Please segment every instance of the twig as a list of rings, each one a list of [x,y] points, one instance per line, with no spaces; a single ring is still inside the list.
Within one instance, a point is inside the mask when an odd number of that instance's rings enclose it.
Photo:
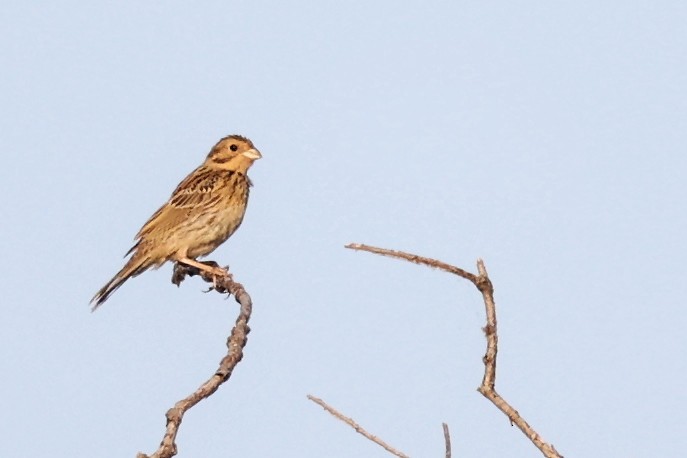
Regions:
[[[440,269],[457,275],[472,282],[482,294],[486,311],[487,325],[483,328],[487,341],[487,348],[483,360],[485,371],[482,382],[478,391],[490,401],[509,418],[510,422],[519,428],[547,458],[562,458],[553,445],[546,443],[536,431],[522,418],[518,412],[495,391],[496,365],[496,360],[498,349],[497,325],[494,296],[493,298],[494,289],[482,259],[477,260],[478,276],[457,267],[429,258],[422,257],[400,251],[391,250],[360,244],[346,244],[346,248],[402,259]]]
[[[186,412],[200,401],[210,396],[225,382],[230,378],[234,369],[243,357],[243,350],[247,342],[247,336],[250,331],[248,324],[252,311],[252,300],[241,284],[234,281],[232,275],[225,269],[226,274],[220,277],[213,276],[194,268],[175,264],[172,282],[178,285],[187,276],[200,275],[205,281],[213,284],[212,288],[221,293],[228,293],[234,296],[240,307],[239,315],[226,343],[228,351],[221,361],[216,372],[192,394],[176,403],[166,414],[167,421],[166,430],[159,449],[149,456],[139,452],[136,458],[170,458],[177,454],[177,447],[175,441],[179,427]]]
[[[347,248],[358,251],[365,251],[376,254],[406,260],[410,262],[435,268],[457,275],[474,283],[476,282],[477,278],[474,274],[457,267],[448,264],[441,261],[416,255],[410,254],[405,252],[380,248],[363,244],[355,243],[351,243],[344,246]]]
[[[443,430],[445,442],[445,458],[451,458],[451,442],[448,425],[446,423],[442,423]]]
[[[369,433],[352,419],[345,416],[332,407],[327,404],[321,399],[307,394],[308,399],[319,405],[336,418],[346,423],[354,429],[358,433],[362,435],[369,440],[379,445],[392,454],[400,458],[409,458],[408,456],[392,447],[377,437]]]

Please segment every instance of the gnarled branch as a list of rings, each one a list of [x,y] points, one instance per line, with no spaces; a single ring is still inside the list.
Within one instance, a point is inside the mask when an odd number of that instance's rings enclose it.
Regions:
[[[203,399],[210,396],[225,382],[229,379],[234,369],[243,357],[243,350],[247,342],[247,336],[250,331],[248,324],[252,311],[252,300],[241,284],[234,281],[232,275],[224,268],[225,275],[217,277],[185,265],[175,264],[172,282],[178,285],[183,281],[186,276],[200,275],[203,280],[212,284],[212,288],[220,293],[232,294],[240,305],[239,315],[226,343],[228,351],[221,361],[218,368],[213,375],[191,394],[178,402],[166,412],[167,421],[165,434],[157,451],[149,456],[142,453],[137,454],[137,458],[170,458],[177,454],[177,448],[175,440],[184,415],[187,411]]]

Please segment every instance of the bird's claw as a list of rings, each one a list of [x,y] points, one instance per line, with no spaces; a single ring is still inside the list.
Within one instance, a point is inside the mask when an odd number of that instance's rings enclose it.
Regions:
[[[173,284],[179,286],[186,276],[191,276],[200,275],[207,281],[211,281],[212,285],[204,292],[206,293],[214,290],[223,293],[228,292],[225,286],[224,288],[222,280],[228,276],[231,277],[229,270],[229,266],[221,267],[215,261],[205,261],[202,263],[210,267],[209,271],[202,270],[194,266],[191,266],[177,261],[174,265],[172,278],[171,280]]]

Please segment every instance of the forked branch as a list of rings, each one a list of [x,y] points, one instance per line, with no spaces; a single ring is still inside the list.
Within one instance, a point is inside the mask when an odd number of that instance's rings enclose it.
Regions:
[[[188,410],[202,400],[210,396],[225,382],[230,378],[234,369],[243,357],[243,350],[247,342],[247,336],[250,331],[248,324],[252,311],[252,300],[241,284],[234,281],[232,275],[224,268],[225,275],[217,277],[192,267],[175,264],[172,282],[178,285],[183,281],[186,276],[200,275],[203,280],[212,284],[213,289],[220,293],[228,293],[234,296],[240,307],[239,315],[227,341],[227,353],[221,360],[218,368],[210,378],[191,394],[178,402],[166,412],[167,421],[165,434],[159,447],[152,455],[138,454],[136,458],[170,458],[177,454],[177,448],[175,440],[184,415]]]
[[[477,262],[478,275],[474,274],[459,268],[434,259],[419,256],[399,251],[386,249],[360,244],[353,243],[345,246],[356,251],[365,251],[376,254],[405,260],[415,263],[443,270],[461,277],[473,283],[482,294],[486,312],[486,325],[483,329],[487,340],[487,347],[483,359],[485,370],[482,382],[477,390],[488,399],[509,418],[510,422],[519,428],[547,458],[561,458],[553,445],[546,443],[536,431],[521,417],[519,413],[498,394],[495,389],[496,369],[496,361],[498,349],[497,323],[494,296],[494,289],[483,261],[480,258]]]

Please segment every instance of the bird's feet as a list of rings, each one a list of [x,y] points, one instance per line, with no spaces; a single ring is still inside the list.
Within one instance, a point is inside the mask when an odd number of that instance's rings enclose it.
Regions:
[[[201,262],[189,259],[184,259],[176,262],[174,266],[172,278],[172,283],[179,286],[186,276],[200,275],[205,281],[212,282],[212,286],[209,291],[213,289],[217,290],[221,292],[225,292],[227,288],[223,286],[225,278],[231,279],[231,275],[229,272],[229,267],[220,267],[215,261],[207,261]]]

